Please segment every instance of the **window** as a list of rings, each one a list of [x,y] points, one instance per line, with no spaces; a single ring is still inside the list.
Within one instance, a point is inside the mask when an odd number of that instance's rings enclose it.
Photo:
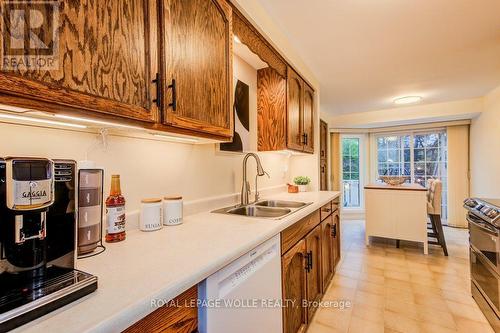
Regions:
[[[342,139],[342,173],[343,195],[343,207],[350,208],[357,208],[361,207],[360,175],[360,139],[356,137],[346,137]]]
[[[413,133],[394,135],[381,135],[376,138],[377,150],[377,181],[380,175],[402,175],[410,177],[407,182],[414,182],[426,186],[428,179],[439,179],[443,182],[442,205],[442,217],[445,221],[447,217],[447,139],[446,132],[442,131],[437,132]]]

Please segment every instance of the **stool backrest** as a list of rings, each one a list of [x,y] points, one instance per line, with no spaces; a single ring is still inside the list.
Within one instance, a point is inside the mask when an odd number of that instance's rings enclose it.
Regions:
[[[429,179],[427,185],[427,213],[434,215],[441,215],[442,195],[442,182],[437,179]]]

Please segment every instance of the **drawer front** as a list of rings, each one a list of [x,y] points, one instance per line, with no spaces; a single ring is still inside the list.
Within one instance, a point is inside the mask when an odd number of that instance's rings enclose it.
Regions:
[[[157,332],[168,333],[190,333],[196,331],[198,326],[198,310],[196,306],[191,307],[190,304],[195,304],[198,297],[197,286],[194,286],[177,297],[175,299],[151,313],[128,328],[123,332],[128,333]]]
[[[321,221],[322,221],[332,214],[333,210],[332,203],[331,201],[321,207],[320,212]]]
[[[316,211],[284,230],[281,234],[281,253],[284,254],[300,240],[306,236],[310,231],[320,223],[320,211],[316,209]]]

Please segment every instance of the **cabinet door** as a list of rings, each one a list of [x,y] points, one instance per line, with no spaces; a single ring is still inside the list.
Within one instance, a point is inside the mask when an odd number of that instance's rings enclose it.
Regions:
[[[38,36],[58,36],[44,47],[32,49],[27,46],[22,51],[32,57],[51,57],[51,67],[46,66],[28,69],[24,66],[13,68],[2,68],[0,75],[0,83],[1,101],[7,104],[16,104],[42,110],[49,108],[61,110],[72,108],[89,111],[95,111],[143,121],[153,121],[151,96],[152,82],[152,71],[156,71],[155,59],[150,59],[150,55],[155,54],[149,36],[150,29],[149,24],[155,19],[154,8],[150,8],[150,1],[146,0],[115,1],[111,0],[95,1],[84,0],[80,1],[58,1],[58,34],[49,33],[54,27],[46,26],[47,22],[37,31]],[[54,2],[44,2],[36,7],[36,11],[43,11],[43,18],[49,18],[56,14]],[[5,4],[9,11],[30,12],[32,8],[22,1]],[[4,22],[11,31],[16,28]],[[5,49],[10,45],[4,44]]]
[[[162,103],[163,115],[167,115],[164,122],[170,126],[222,136],[231,137],[233,133],[232,86],[232,16],[231,7],[223,0],[161,0],[162,27],[161,32],[163,44],[161,48],[162,53],[163,93]]]
[[[314,153],[314,92],[312,88],[308,85],[304,83],[303,111],[303,130],[305,138],[304,147],[305,152]]]
[[[322,239],[321,238],[322,244],[322,291],[324,294],[334,273],[335,259],[335,250],[334,236],[333,234],[334,230],[333,225],[334,221],[333,219],[333,215],[331,215],[321,223]]]
[[[341,257],[341,247],[340,220],[339,211],[337,210],[332,214],[333,222],[332,226],[333,228],[332,234],[333,236],[334,258],[334,271],[338,262],[340,261]]]
[[[287,252],[282,257],[283,298],[286,302],[283,312],[283,321],[284,333],[289,333],[304,332],[308,323],[307,309],[302,302],[306,299],[306,248],[305,241],[303,238]]]
[[[327,123],[322,120],[320,122],[320,159],[325,159],[326,161],[327,155],[327,149],[328,131],[328,127]]]
[[[309,268],[307,271],[307,298],[309,302],[320,301],[322,294],[322,281],[321,258],[321,249],[322,245],[321,240],[321,225],[317,225],[305,238],[306,244],[306,249],[309,261]],[[311,320],[317,308],[313,306],[308,306],[308,319]]]
[[[303,88],[303,81],[299,75],[291,68],[289,66],[287,74],[287,141],[287,147],[290,149],[298,150],[302,151],[304,139],[303,134],[303,95],[304,97]]]
[[[328,184],[327,179],[328,181],[327,174],[327,161],[322,159],[320,161],[320,190],[322,190],[323,191],[328,189]]]

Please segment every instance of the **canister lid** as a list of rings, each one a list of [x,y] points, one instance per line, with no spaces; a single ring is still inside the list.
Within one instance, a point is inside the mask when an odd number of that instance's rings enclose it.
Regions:
[[[164,200],[181,200],[182,198],[182,196],[166,196],[165,195]]]
[[[162,199],[160,198],[149,198],[145,199],[143,199],[142,198],[141,203],[157,203],[162,201]]]

